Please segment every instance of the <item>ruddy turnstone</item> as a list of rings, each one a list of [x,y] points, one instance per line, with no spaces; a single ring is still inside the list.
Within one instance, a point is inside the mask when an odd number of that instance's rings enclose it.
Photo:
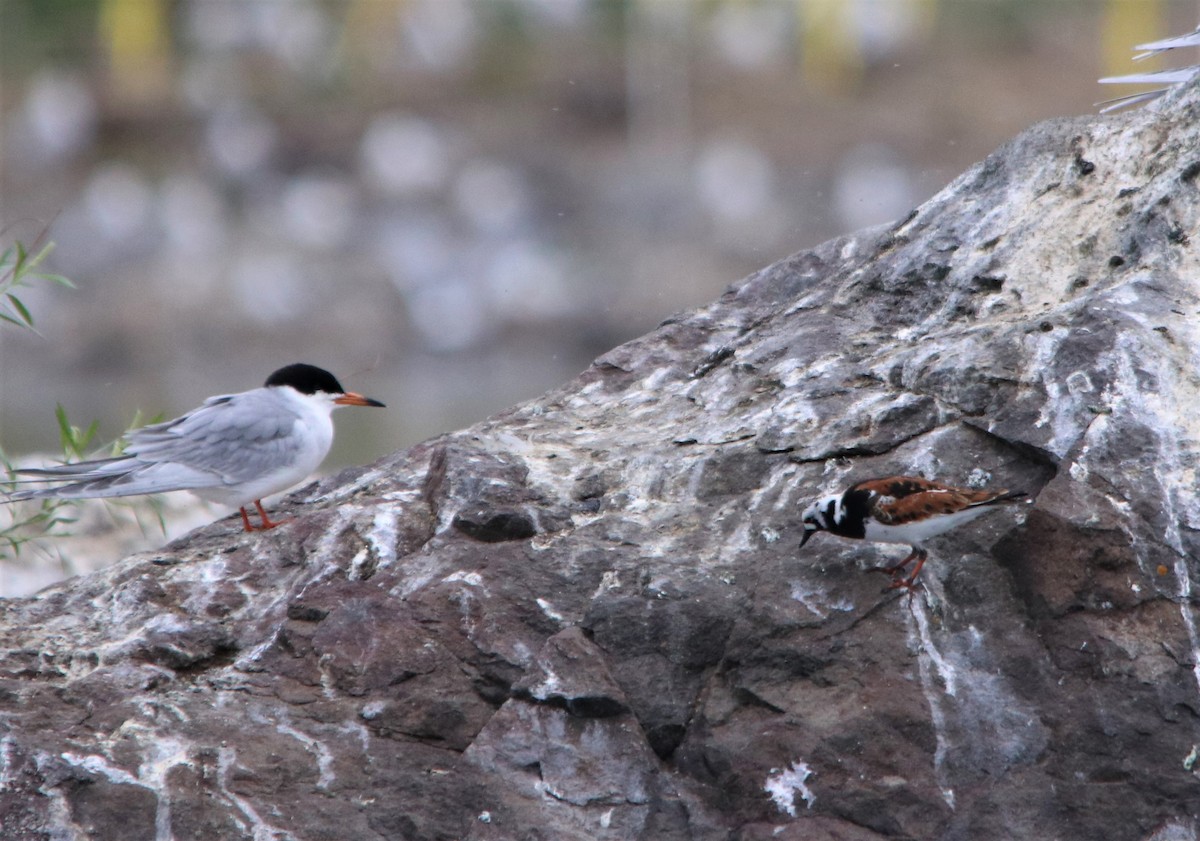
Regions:
[[[905,544],[910,545],[911,553],[897,564],[875,568],[893,576],[892,588],[906,587],[911,590],[928,554],[922,545],[928,540],[974,519],[1000,504],[1028,500],[1030,495],[1022,491],[991,491],[953,487],[918,477],[892,476],[859,482],[840,494],[830,495],[811,504],[803,513],[804,532],[801,547],[818,531],[827,531],[838,536],[875,542]],[[913,560],[917,562],[910,576],[903,577],[904,568]]]

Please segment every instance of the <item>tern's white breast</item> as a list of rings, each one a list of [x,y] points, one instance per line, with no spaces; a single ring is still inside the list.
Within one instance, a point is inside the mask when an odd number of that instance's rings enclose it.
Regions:
[[[333,437],[332,410],[334,406],[331,399],[303,395],[288,387],[259,390],[268,392],[270,399],[254,407],[256,411],[271,411],[276,408],[295,417],[291,429],[267,451],[255,453],[247,441],[246,465],[257,467],[252,476],[221,486],[197,489],[193,492],[202,498],[225,505],[240,507],[262,498],[287,489],[305,480],[318,468],[330,449]]]

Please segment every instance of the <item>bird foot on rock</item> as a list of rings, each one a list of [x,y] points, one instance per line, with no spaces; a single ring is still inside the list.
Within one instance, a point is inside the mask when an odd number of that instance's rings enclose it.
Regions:
[[[255,504],[260,516],[260,525],[256,526],[252,525],[245,508],[243,507],[239,509],[242,517],[244,530],[247,532],[262,531],[273,529],[281,525],[292,522],[295,518],[291,517],[284,518],[272,521],[267,514],[260,501],[256,499]]]

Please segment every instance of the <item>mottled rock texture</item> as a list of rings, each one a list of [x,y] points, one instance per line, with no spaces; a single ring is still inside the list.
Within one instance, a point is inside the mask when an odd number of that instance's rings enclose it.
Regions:
[[[1042,123],[1008,144],[898,224],[850,236],[793,256],[736,284],[720,299],[604,356],[574,382],[505,414],[304,490],[294,500],[295,523],[249,536],[230,518],[164,548],[1,607],[0,836],[6,839],[297,839],[872,841],[885,838],[1182,841],[1199,837],[1200,662],[1197,467],[1200,450],[1200,94],[1192,86],[1150,111]],[[799,553],[799,509],[810,498],[863,478],[897,472],[1031,491],[1035,505],[996,513],[936,541],[917,594],[889,591],[864,569],[903,552],[820,535]]]

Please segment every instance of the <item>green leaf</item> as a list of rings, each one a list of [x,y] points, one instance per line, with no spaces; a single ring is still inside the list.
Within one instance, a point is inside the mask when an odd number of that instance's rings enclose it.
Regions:
[[[60,445],[64,451],[70,450],[74,440],[73,431],[68,419],[66,411],[62,404],[56,404],[55,415],[58,424],[60,435]]]
[[[99,421],[94,419],[83,433],[79,443],[79,453],[82,457],[83,452],[88,446],[98,433],[99,427]]]
[[[33,327],[33,320],[29,311],[22,301],[10,292],[6,297],[14,309],[25,323],[27,325]]]

